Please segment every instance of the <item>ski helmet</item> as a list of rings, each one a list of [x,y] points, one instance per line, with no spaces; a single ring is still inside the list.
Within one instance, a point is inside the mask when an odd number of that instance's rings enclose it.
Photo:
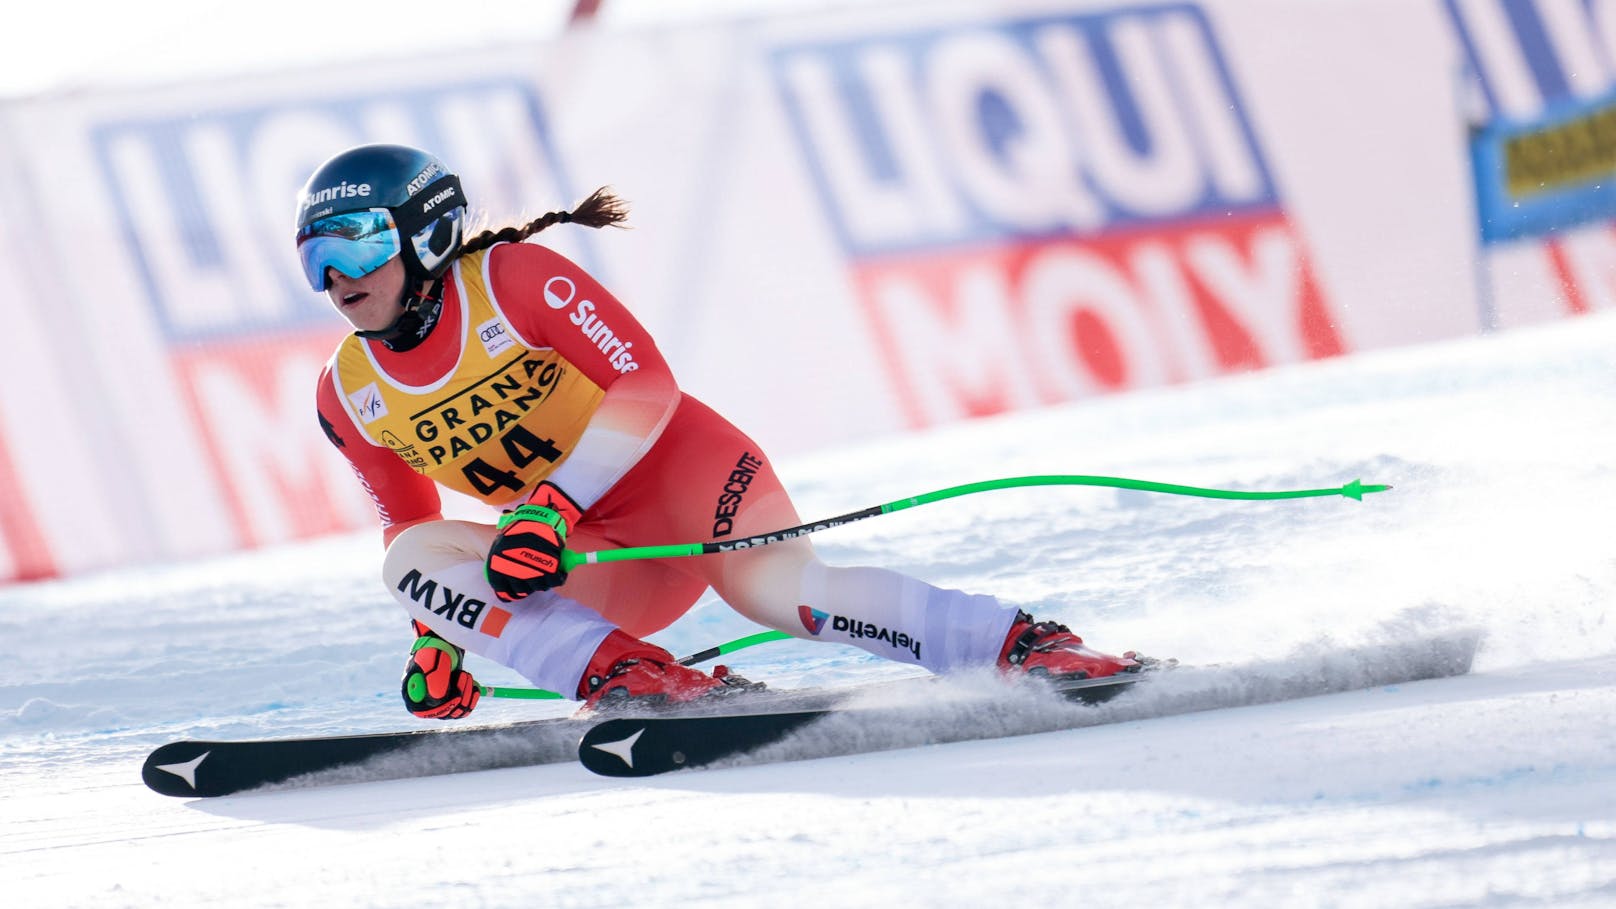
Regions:
[[[308,180],[298,198],[296,243],[304,275],[315,292],[327,289],[326,270],[331,267],[350,277],[360,278],[401,254],[411,284],[440,278],[461,247],[466,201],[458,177],[431,153],[403,145],[373,144],[359,146],[340,153],[323,163]]]

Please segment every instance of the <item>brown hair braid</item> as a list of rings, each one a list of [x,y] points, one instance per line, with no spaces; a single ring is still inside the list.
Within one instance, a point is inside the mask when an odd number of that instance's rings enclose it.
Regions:
[[[458,254],[464,256],[486,249],[498,242],[520,242],[532,235],[556,223],[575,223],[594,228],[609,226],[625,226],[628,210],[627,204],[610,191],[610,187],[600,187],[571,211],[550,212],[520,227],[508,226],[498,230],[485,230],[464,242]]]

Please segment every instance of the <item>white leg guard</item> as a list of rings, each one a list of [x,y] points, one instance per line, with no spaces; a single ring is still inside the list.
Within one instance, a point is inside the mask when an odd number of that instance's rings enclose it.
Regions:
[[[410,527],[390,544],[383,564],[384,583],[410,615],[453,644],[511,668],[536,685],[575,699],[577,686],[594,652],[615,626],[591,608],[553,591],[537,593],[509,605],[500,602],[485,579],[483,560],[495,528],[467,522],[442,521]]]
[[[892,571],[873,568],[834,568],[814,559],[803,567],[797,620],[814,637],[851,644],[879,656],[922,666],[936,673],[966,667],[994,664],[1018,612],[990,596],[940,588]]]

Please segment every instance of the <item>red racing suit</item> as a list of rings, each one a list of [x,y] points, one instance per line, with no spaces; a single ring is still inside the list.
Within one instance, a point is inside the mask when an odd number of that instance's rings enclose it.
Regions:
[[[699,401],[682,393],[650,335],[617,299],[579,267],[545,247],[529,244],[501,244],[457,259],[445,283],[440,320],[420,346],[400,353],[353,335],[344,340],[320,377],[317,404],[322,424],[376,503],[390,545],[383,578],[411,615],[454,643],[517,669],[538,684],[564,692],[612,626],[642,637],[671,624],[711,586],[732,608],[761,624],[807,638],[839,640],[888,657],[937,669],[992,661],[1017,611],[988,597],[943,590],[885,570],[827,568],[805,538],[717,555],[580,566],[563,586],[504,607],[491,594],[482,571],[494,527],[441,519],[440,484],[500,509],[522,502],[541,480],[550,480],[584,509],[567,542],[576,551],[744,537],[801,523],[766,453],[742,432]]]

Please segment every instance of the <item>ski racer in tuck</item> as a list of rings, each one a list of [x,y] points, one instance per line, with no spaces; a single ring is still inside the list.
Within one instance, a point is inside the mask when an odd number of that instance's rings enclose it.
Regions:
[[[322,427],[375,501],[384,531],[384,584],[412,617],[415,635],[402,688],[407,707],[416,716],[449,719],[469,714],[480,694],[463,661],[466,650],[510,667],[533,683],[583,701],[587,710],[634,700],[670,704],[721,695],[745,686],[721,669],[710,675],[685,666],[643,638],[676,621],[710,586],[732,608],[756,623],[803,638],[840,642],[936,672],[981,665],[1059,677],[1099,677],[1140,668],[1137,660],[1093,652],[1063,626],[1038,621],[990,596],[939,588],[889,570],[827,566],[805,538],[707,556],[591,565],[568,576],[561,552],[747,537],[801,522],[766,453],[734,425],[680,388],[652,338],[613,294],[573,262],[526,239],[557,222],[599,227],[623,221],[623,204],[602,189],[574,209],[466,239],[467,203],[457,178],[434,155],[401,145],[366,145],[343,151],[316,169],[299,198],[296,245],[304,275],[354,328],[320,375],[316,402]],[[500,512],[496,524],[443,519],[439,485],[477,498]]]

